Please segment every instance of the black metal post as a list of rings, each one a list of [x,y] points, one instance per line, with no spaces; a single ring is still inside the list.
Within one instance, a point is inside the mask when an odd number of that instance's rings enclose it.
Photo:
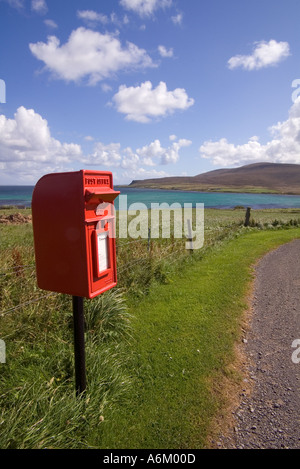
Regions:
[[[83,297],[72,296],[73,308],[74,337],[75,368],[76,392],[77,396],[83,392],[86,388],[86,380],[85,357],[85,352],[84,329],[84,316]]]

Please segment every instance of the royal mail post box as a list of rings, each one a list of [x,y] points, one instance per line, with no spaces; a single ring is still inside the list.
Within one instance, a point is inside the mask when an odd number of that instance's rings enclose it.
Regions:
[[[36,264],[37,281],[39,288],[46,290],[68,294],[81,297],[92,298],[115,286],[117,282],[116,259],[114,199],[120,194],[113,189],[113,178],[111,172],[80,170],[81,171],[48,174],[42,177],[35,186],[32,199],[32,215]]]

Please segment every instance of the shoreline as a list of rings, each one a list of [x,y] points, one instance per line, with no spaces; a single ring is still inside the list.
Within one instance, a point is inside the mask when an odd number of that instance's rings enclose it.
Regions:
[[[25,204],[1,204],[1,201],[0,204],[0,210],[4,210],[19,209],[31,209],[31,203],[30,201],[29,205]]]
[[[205,190],[187,189],[172,187],[173,188],[160,187],[134,186],[119,185],[115,185],[115,188],[125,189],[130,190],[153,191],[176,192],[192,193],[203,194],[221,194],[219,193],[228,194],[248,194],[259,195],[296,196],[300,196],[300,192],[283,192],[272,190],[262,190],[258,191],[245,188],[242,190],[227,189],[224,187],[219,189],[211,190]]]
[[[263,205],[259,206],[250,206],[252,211],[268,210],[279,211],[291,211],[291,213],[295,212],[296,213],[300,212],[300,207],[286,206]],[[3,204],[2,206],[0,201],[0,212],[6,210],[31,210],[31,202],[29,205],[19,204]],[[243,206],[239,205],[233,206],[207,206],[203,208],[206,210],[226,210],[230,211],[241,210],[246,210],[248,206],[247,205]],[[120,211],[117,207],[116,212]],[[151,210],[150,206],[147,210]],[[197,209],[194,206],[193,209]],[[164,210],[163,208],[160,210]]]
[[[121,190],[121,195],[128,198],[128,203],[140,203],[150,209],[152,203],[160,204],[166,202],[171,205],[176,202],[181,204],[182,206],[186,203],[193,204],[194,208],[198,202],[203,203],[206,209],[222,209],[227,210],[240,208],[245,209],[249,207],[254,210],[265,209],[300,209],[300,195],[288,193],[241,192],[201,191],[176,189],[148,188],[135,188],[126,186],[114,185],[115,188]],[[33,186],[30,186],[30,193],[26,191],[19,192],[17,188],[25,186],[12,186],[12,191],[7,191],[7,185],[2,194],[0,185],[0,194],[5,197],[0,199],[0,210],[16,209],[17,210],[31,209],[32,196],[31,191]],[[117,210],[119,210],[118,200],[115,205]]]

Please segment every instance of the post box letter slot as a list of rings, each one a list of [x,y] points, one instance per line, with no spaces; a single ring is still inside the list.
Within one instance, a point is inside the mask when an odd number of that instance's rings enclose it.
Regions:
[[[114,199],[121,193],[119,191],[115,191],[112,189],[106,190],[98,189],[95,189],[91,190],[86,190],[85,193],[85,199],[87,203],[95,202],[99,200],[103,202],[113,203]]]
[[[94,231],[94,242],[96,255],[95,258],[96,276],[98,277],[106,274],[110,267],[109,256],[109,241],[108,232],[102,232]]]

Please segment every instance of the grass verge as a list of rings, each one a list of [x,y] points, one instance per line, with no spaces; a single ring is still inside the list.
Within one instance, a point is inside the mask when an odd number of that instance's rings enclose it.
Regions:
[[[250,265],[266,251],[300,235],[295,216],[299,216],[299,211],[255,211],[253,228],[245,229],[240,222],[244,210],[222,211],[206,210],[205,247],[191,255],[185,253],[183,240],[157,240],[147,251],[147,240],[118,243],[119,286],[124,290],[122,294],[116,289],[85,303],[88,389],[82,399],[75,399],[71,302],[66,295],[54,295],[40,300],[41,291],[36,288],[31,225],[1,226],[0,313],[1,339],[5,340],[7,347],[7,362],[0,365],[0,448],[204,448],[212,420],[222,409],[224,395],[217,392],[228,373],[228,365],[233,359],[233,344],[238,339],[241,316],[245,308],[245,293],[251,279]],[[283,221],[274,223],[274,216]],[[128,299],[124,304],[124,291]]]
[[[213,420],[226,403],[222,394],[222,381],[228,378],[228,367],[234,358],[234,344],[240,337],[242,316],[247,307],[246,298],[252,278],[252,266],[256,260],[269,250],[300,236],[300,228],[291,230],[251,232],[222,244],[213,250],[199,262],[191,260],[181,273],[176,275],[168,285],[160,285],[154,288],[146,299],[139,303],[132,303],[130,308],[135,318],[133,325],[135,339],[130,372],[133,385],[129,398],[120,406],[116,406],[103,427],[102,436],[97,435],[94,444],[102,448],[156,449],[205,448]]]

